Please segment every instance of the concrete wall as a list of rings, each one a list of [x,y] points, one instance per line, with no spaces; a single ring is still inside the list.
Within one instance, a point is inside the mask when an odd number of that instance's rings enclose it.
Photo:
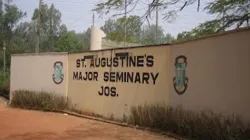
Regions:
[[[250,75],[250,29],[237,32],[231,33],[218,36],[210,37],[198,40],[171,45],[170,78],[170,105],[181,105],[185,108],[194,110],[207,109],[212,109],[213,111],[222,113],[226,115],[233,113],[240,115],[245,118],[250,118],[250,81],[249,83]],[[175,90],[173,80],[176,74],[175,60],[179,55],[183,55],[187,58],[186,76],[188,80],[186,92],[180,95]],[[180,91],[184,89],[185,83]]]
[[[249,84],[250,74],[250,28],[224,34],[191,41],[169,45],[163,45],[147,47],[129,48],[108,50],[96,51],[82,53],[53,55],[41,54],[36,56],[32,55],[16,55],[12,56],[11,71],[11,91],[18,89],[39,90],[43,90],[67,94],[72,101],[79,109],[107,116],[112,114],[116,117],[122,117],[123,114],[128,114],[130,107],[139,105],[148,104],[164,103],[171,106],[182,105],[184,108],[193,110],[210,109],[216,112],[226,115],[233,113],[250,119],[250,88]],[[52,77],[54,70],[54,63],[60,60],[63,64],[63,69],[64,79],[61,84],[55,84]],[[128,60],[124,58],[128,54]]]
[[[69,54],[69,84],[68,97],[80,108],[84,111],[92,112],[106,116],[113,114],[116,117],[122,117],[123,114],[128,114],[132,105],[133,106],[142,105],[146,103],[150,104],[159,103],[159,102],[168,104],[169,100],[168,90],[169,92],[168,81],[169,77],[168,66],[169,53],[170,49],[168,46],[162,47],[135,48],[129,49],[108,50],[76,54]],[[122,73],[125,79],[129,77],[124,75],[124,73],[134,74],[134,77],[132,81],[128,80],[124,81],[122,78],[117,81],[117,73],[120,77]],[[134,60],[135,66],[132,65],[126,66],[131,63],[125,59],[122,66],[122,56],[126,55],[127,52],[128,56]],[[113,63],[113,67],[110,66],[110,60],[107,64],[106,61],[112,59]],[[91,66],[91,57],[95,58],[94,59],[92,67]],[[99,61],[100,60],[102,61],[100,67],[98,67]],[[102,93],[103,87],[106,92]],[[85,78],[87,72],[88,74],[87,79]]]
[[[43,54],[43,53],[38,55],[32,54],[28,54],[12,55],[11,60],[11,66],[10,87],[10,93],[15,90],[34,90],[39,91],[43,90],[44,91],[53,92],[65,95],[67,94],[67,69],[68,65],[67,58],[67,53],[49,53]],[[62,73],[64,77],[60,79],[60,75],[58,72],[59,76],[58,79],[53,80],[53,75],[55,71],[54,66],[55,62],[62,62],[63,66],[62,67]],[[56,63],[58,69],[59,68],[60,70],[60,63]]]

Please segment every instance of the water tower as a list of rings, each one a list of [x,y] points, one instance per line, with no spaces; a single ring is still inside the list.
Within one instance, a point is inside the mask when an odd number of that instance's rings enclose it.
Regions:
[[[102,30],[98,28],[93,25],[91,28],[91,33],[90,46],[90,50],[101,50],[102,48],[102,37],[103,39],[106,35]]]

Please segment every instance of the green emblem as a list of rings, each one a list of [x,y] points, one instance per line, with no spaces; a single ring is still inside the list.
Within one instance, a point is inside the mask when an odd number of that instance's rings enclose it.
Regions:
[[[59,61],[58,61],[54,63],[54,73],[52,77],[53,77],[53,81],[57,84],[63,83],[62,82],[64,78],[64,75],[62,71],[63,69],[63,63]]]
[[[175,91],[180,95],[184,94],[188,86],[187,83],[188,85],[188,78],[186,76],[187,59],[185,56],[181,55],[182,56],[178,56],[175,61],[175,65],[176,69],[175,77],[173,79],[173,83]]]

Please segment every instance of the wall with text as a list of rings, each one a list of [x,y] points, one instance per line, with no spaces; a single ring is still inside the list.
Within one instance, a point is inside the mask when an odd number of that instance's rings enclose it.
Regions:
[[[181,105],[185,108],[193,110],[208,109],[212,109],[213,111],[227,115],[234,113],[248,119],[250,118],[250,69],[250,29],[246,30],[242,30],[206,38],[172,45],[171,48],[170,71],[170,105],[174,106]]]
[[[68,54],[66,53],[51,53],[53,54],[47,53],[42,53],[40,54],[20,54],[12,55],[11,60],[11,65],[10,88],[10,93],[15,90],[28,90],[43,91],[52,92],[66,96],[67,90],[67,62]]]
[[[12,55],[11,62],[10,92],[21,89],[32,90],[41,90],[58,93],[67,96],[77,108],[83,111],[90,112],[106,116],[113,114],[115,118],[130,114],[130,107],[147,104],[156,104],[161,103],[173,106],[182,105],[184,108],[193,110],[210,109],[214,111],[225,115],[233,113],[250,119],[250,62],[250,28],[229,32],[218,35],[195,40],[166,45],[105,50],[69,54],[65,53],[24,54]]]
[[[162,46],[158,47],[149,47],[139,48],[121,49],[100,51],[81,53],[73,54],[69,54],[69,79],[68,96],[72,101],[75,104],[84,111],[88,111],[107,116],[112,114],[116,117],[122,117],[123,114],[128,114],[132,106],[142,105],[146,103],[151,104],[162,102],[163,103],[168,104],[169,100],[168,90],[169,92],[168,81],[169,77],[168,72],[168,62],[170,48],[167,46]]]

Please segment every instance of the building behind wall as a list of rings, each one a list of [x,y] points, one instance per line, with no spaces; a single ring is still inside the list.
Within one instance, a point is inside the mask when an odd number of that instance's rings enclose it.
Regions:
[[[105,40],[106,35],[102,30],[97,27],[93,26],[91,28],[90,48],[90,50],[95,50],[110,49],[121,48],[125,47],[129,47],[140,46],[140,44],[132,43],[121,41],[114,41],[106,39]]]
[[[131,47],[142,46],[140,44],[132,43],[125,42],[121,41],[122,42],[113,41],[105,39],[102,39],[102,49],[114,49],[118,48]]]

